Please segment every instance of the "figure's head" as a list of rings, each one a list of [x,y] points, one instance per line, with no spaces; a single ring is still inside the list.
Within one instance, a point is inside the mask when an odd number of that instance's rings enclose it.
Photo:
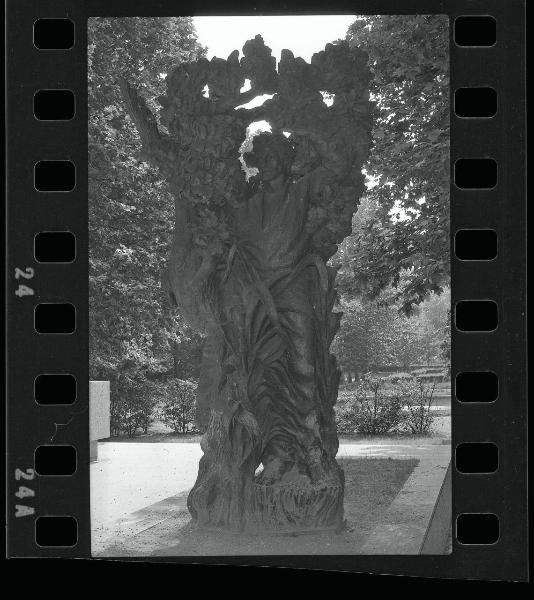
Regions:
[[[290,173],[291,165],[294,158],[294,149],[288,140],[281,134],[262,133],[254,137],[253,142],[253,150],[244,156],[247,166],[257,168],[259,172],[257,176],[261,181],[272,181],[281,175]]]

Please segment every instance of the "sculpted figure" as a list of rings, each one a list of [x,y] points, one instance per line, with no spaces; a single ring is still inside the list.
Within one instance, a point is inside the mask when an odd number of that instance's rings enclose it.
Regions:
[[[197,480],[187,499],[192,518],[202,527],[240,531],[299,531],[341,528],[343,521],[343,473],[335,459],[338,447],[333,408],[337,398],[339,372],[329,347],[339,326],[340,313],[334,313],[336,269],[326,264],[351,228],[351,221],[364,188],[361,170],[369,151],[371,129],[368,95],[369,74],[364,53],[345,44],[330,44],[307,63],[284,49],[278,66],[259,35],[245,44],[241,60],[236,50],[226,61],[218,58],[180,65],[167,77],[167,93],[161,100],[160,126],[138,94],[122,79],[121,85],[125,101],[142,138],[144,155],[165,174],[176,201],[174,240],[164,281],[170,297],[191,324],[206,335],[197,400],[197,419],[205,431]],[[252,151],[244,155],[247,164],[259,172],[247,182],[239,161],[239,150],[250,122],[267,119],[272,131],[254,136]],[[241,106],[261,93],[274,95],[261,106],[249,110]],[[251,90],[240,92],[248,78]]]

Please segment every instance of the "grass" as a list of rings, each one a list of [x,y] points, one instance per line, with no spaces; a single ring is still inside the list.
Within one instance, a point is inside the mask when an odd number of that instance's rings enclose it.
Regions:
[[[372,522],[389,506],[419,462],[415,459],[398,460],[390,458],[339,458],[338,462],[345,472],[345,514],[348,528],[360,529],[368,526],[360,522],[364,520]]]
[[[202,532],[196,530],[190,526],[179,546],[180,553],[223,555],[277,554],[292,555],[335,554],[356,554],[370,533],[383,517],[384,513],[397,495],[418,463],[415,459],[403,460],[364,458],[343,458],[338,461],[345,473],[345,496],[344,505],[346,525],[345,530],[339,533],[330,532],[315,534],[278,536],[274,535],[252,536],[240,536]]]

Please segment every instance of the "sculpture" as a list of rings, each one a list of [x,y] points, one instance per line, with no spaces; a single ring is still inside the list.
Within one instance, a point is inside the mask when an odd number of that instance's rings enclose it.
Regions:
[[[176,215],[174,238],[164,282],[170,297],[191,324],[206,335],[197,400],[197,419],[205,428],[197,480],[188,497],[188,509],[200,527],[229,530],[293,532],[342,528],[344,475],[335,459],[338,443],[333,408],[337,398],[339,372],[329,347],[339,326],[340,313],[334,313],[336,269],[326,264],[351,229],[352,217],[365,186],[361,169],[369,154],[371,124],[368,85],[370,78],[365,53],[344,43],[329,44],[308,63],[284,49],[278,65],[259,35],[245,43],[241,60],[237,49],[225,60],[218,58],[179,65],[167,76],[167,93],[161,97],[160,126],[138,93],[123,79],[119,80],[128,111],[142,139],[144,157],[157,166],[167,179],[175,199]],[[246,181],[238,156],[249,123],[265,119],[272,129],[253,138],[253,151],[244,155],[247,165],[258,168],[258,174]],[[249,109],[241,106],[262,93],[274,95],[258,107]],[[241,92],[248,78],[251,89]],[[328,106],[323,99],[329,95],[333,102]]]

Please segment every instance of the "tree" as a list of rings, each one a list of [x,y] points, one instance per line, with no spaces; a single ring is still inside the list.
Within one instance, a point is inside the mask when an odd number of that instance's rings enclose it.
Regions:
[[[444,323],[442,329],[443,334],[442,337],[443,340],[440,345],[440,357],[445,361],[448,366],[448,371],[449,377],[451,372],[451,311],[452,310],[448,309]]]
[[[114,380],[114,389],[111,395],[111,435],[119,435],[124,432],[130,437],[134,437],[140,429],[146,435],[153,420],[157,399],[158,392],[156,383],[148,378],[145,371],[133,365],[117,374]]]
[[[134,126],[124,118],[125,112],[117,81],[121,74],[126,75],[141,88],[151,106],[166,85],[162,75],[184,60],[193,60],[205,51],[197,42],[191,18],[91,18],[88,22],[89,192],[89,232],[90,242],[89,275],[90,373],[91,378],[112,380],[112,397],[118,393],[118,375],[122,372],[142,370],[147,375],[170,372],[174,352],[176,369],[183,369],[179,376],[190,376],[194,369],[186,356],[198,357],[200,339],[169,304],[160,284],[165,254],[171,242],[174,202],[161,175],[147,164],[140,155],[141,147],[139,136]]]
[[[367,51],[374,77],[371,83],[371,97],[375,102],[372,151],[365,167],[370,183],[367,192],[368,202],[373,205],[373,218],[366,218],[346,242],[340,261],[342,265],[341,289],[345,293],[374,299],[390,285],[399,288],[392,300],[399,303],[402,310],[408,314],[431,293],[440,293],[449,282],[449,117],[448,18],[442,15],[391,15],[360,17],[350,26],[347,37],[350,43]]]
[[[450,305],[450,290],[447,288],[440,296],[433,294],[421,305],[421,310],[419,318],[421,330],[420,343],[426,365],[430,366],[434,361],[443,359],[441,350],[442,346],[450,345],[450,332],[447,331],[446,327]],[[450,359],[445,358],[446,362],[449,363]]]
[[[425,364],[429,367],[435,358],[436,358],[441,340],[437,335],[437,331],[431,327],[429,323],[426,321],[422,323],[420,337],[420,344]]]
[[[178,379],[174,379],[169,381],[165,388],[160,410],[162,421],[176,433],[188,433],[194,424],[195,414],[195,404],[196,386],[191,382]]]
[[[397,318],[390,307],[379,306],[375,303],[364,304],[357,300],[347,300],[341,299],[340,306],[343,312],[340,325],[340,329],[333,342],[332,349],[343,372],[360,377],[369,371],[373,365],[385,365],[390,364],[394,358],[391,346],[392,331],[391,326],[392,319]]]
[[[339,307],[343,312],[339,331],[334,340],[332,348],[340,366],[345,373],[361,376],[374,367],[399,365],[406,372],[415,364],[424,361],[428,365],[437,360],[442,360],[441,347],[450,347],[450,333],[445,329],[448,322],[447,312],[450,301],[450,294],[448,289],[440,296],[432,295],[419,306],[409,317],[398,311],[397,306],[391,304],[389,295],[395,292],[385,290],[377,300],[366,302],[354,299],[340,298]]]
[[[391,342],[393,356],[396,363],[401,365],[404,372],[407,373],[413,365],[419,361],[422,357],[420,341],[421,339],[421,327],[418,319],[397,314],[393,320],[391,329],[392,333]]]
[[[284,49],[278,66],[260,35],[245,44],[241,60],[237,49],[225,60],[217,58],[179,65],[166,78],[166,93],[159,98],[162,109],[157,115],[127,79],[120,81],[125,103],[142,139],[144,154],[167,180],[176,202],[175,232],[164,283],[170,298],[178,306],[190,325],[206,335],[197,399],[208,419],[197,480],[188,497],[188,508],[198,525],[232,530],[255,529],[294,530],[341,527],[343,515],[343,474],[335,459],[338,444],[333,411],[340,377],[330,346],[339,325],[339,315],[334,313],[336,271],[326,264],[350,229],[356,201],[365,189],[361,168],[368,155],[371,129],[368,94],[369,73],[364,54],[345,43],[329,44],[308,63]],[[245,160],[248,166],[258,168],[258,174],[246,181],[238,155],[250,123],[264,119],[270,123],[273,131],[256,136]],[[272,93],[273,97],[261,106],[248,110],[241,107],[254,96]],[[329,106],[323,101],[322,90],[334,98]],[[250,79],[250,90],[241,92],[246,79]]]

